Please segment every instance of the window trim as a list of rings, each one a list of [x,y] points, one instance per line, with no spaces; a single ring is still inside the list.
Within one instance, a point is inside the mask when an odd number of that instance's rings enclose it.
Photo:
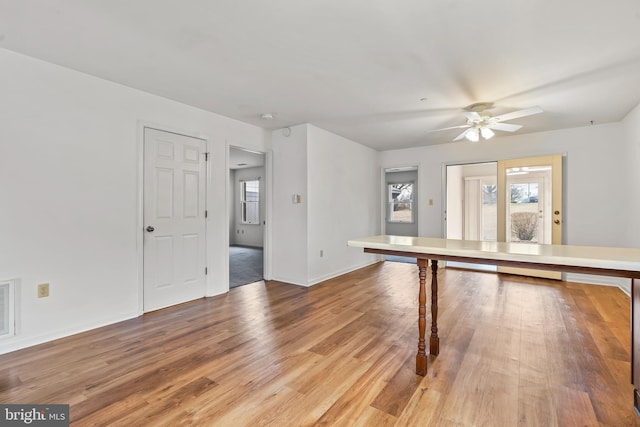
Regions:
[[[388,180],[387,185],[387,223],[394,224],[413,224],[416,222],[415,213],[415,204],[413,196],[413,193],[415,185],[415,180],[403,181],[405,180],[399,180],[401,181],[389,182]],[[397,185],[399,184],[409,184],[412,186],[412,190],[410,203],[411,207],[411,220],[407,221],[399,220],[392,220],[392,206],[397,203],[392,202],[391,189],[391,185]]]
[[[260,188],[260,177],[254,177],[252,178],[245,178],[239,179],[240,189],[240,221],[242,225],[261,225],[260,212],[260,203],[261,199],[260,194],[261,193]],[[258,188],[256,201],[249,201],[245,200],[246,196],[246,184],[249,182],[253,182],[257,182]],[[256,222],[250,222],[246,220],[246,209],[247,203],[256,203],[257,212],[256,217]]]

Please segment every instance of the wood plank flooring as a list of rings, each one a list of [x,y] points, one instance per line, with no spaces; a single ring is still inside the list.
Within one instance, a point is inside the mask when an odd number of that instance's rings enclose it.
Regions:
[[[0,356],[0,403],[69,403],[72,425],[82,426],[482,426],[640,426],[640,420],[633,411],[630,366],[629,298],[616,288],[444,269],[440,270],[440,356],[429,358],[428,374],[424,378],[414,374],[417,339],[417,266],[387,261],[305,289],[273,281],[234,288],[226,295],[200,300],[46,344]]]

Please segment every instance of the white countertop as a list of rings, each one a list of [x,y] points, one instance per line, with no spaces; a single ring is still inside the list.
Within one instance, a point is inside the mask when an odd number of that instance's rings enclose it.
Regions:
[[[347,245],[354,247],[449,256],[453,256],[484,259],[536,263],[630,271],[640,271],[640,249],[630,248],[617,248],[559,245],[552,245],[494,242],[418,237],[381,235],[349,240]]]

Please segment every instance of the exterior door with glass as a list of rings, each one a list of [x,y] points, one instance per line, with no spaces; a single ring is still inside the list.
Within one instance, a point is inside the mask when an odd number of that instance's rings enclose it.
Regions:
[[[498,161],[498,241],[528,244],[562,244],[562,155]],[[498,272],[556,279],[561,279],[561,273],[548,271],[499,267]]]
[[[386,213],[385,234],[391,235],[412,236],[418,236],[417,203],[417,187],[418,175],[417,170],[410,170],[408,171],[386,172],[385,176],[386,180]]]

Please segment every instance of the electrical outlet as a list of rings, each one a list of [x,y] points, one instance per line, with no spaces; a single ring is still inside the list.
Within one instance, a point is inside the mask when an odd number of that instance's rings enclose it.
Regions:
[[[320,257],[323,257],[324,253],[323,250],[320,250]]]
[[[50,296],[49,295],[49,283],[42,283],[44,284],[39,284],[37,287],[37,294],[38,298],[42,298]]]

